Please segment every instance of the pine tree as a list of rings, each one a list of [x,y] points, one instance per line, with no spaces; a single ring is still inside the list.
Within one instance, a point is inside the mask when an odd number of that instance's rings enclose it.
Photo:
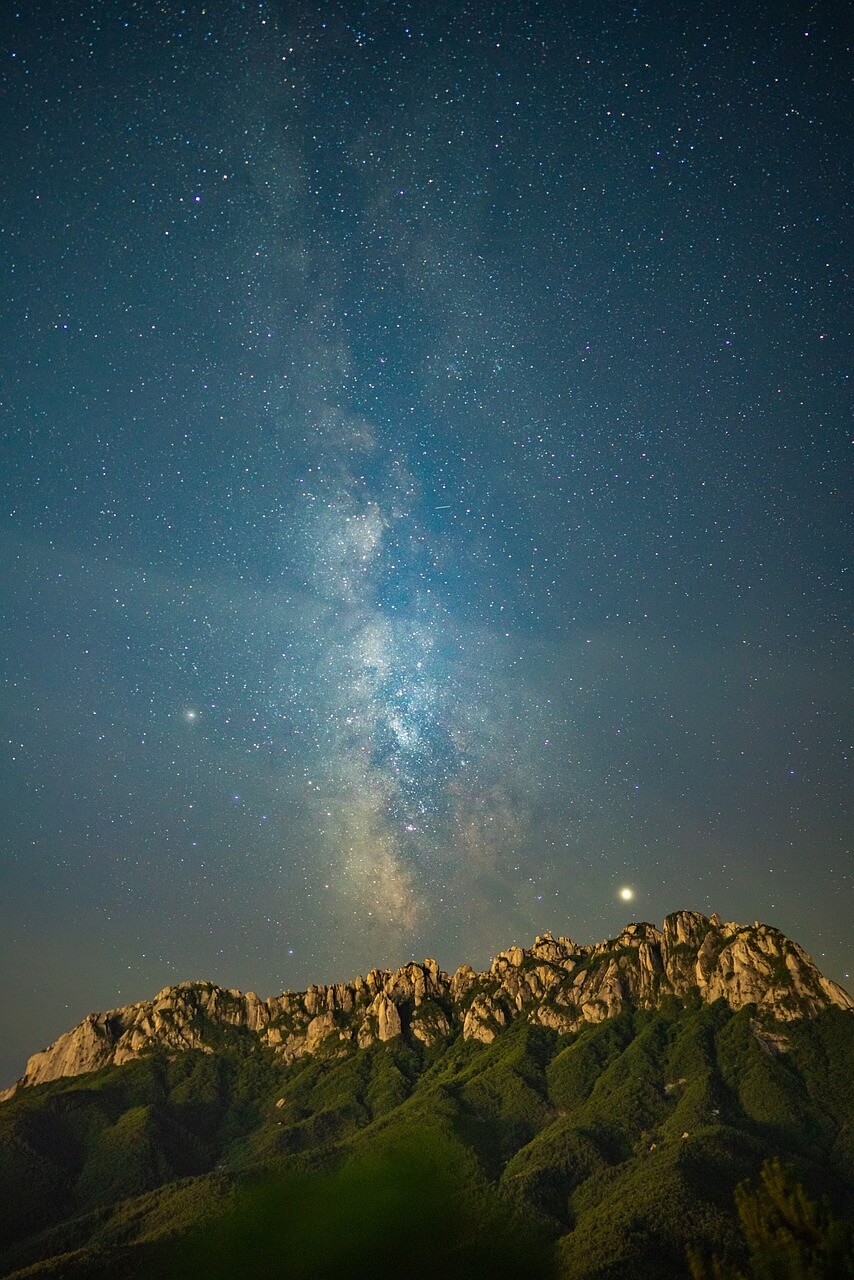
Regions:
[[[854,1276],[854,1241],[849,1227],[833,1218],[827,1206],[811,1200],[790,1169],[774,1157],[763,1165],[758,1184],[742,1183],[735,1191],[735,1202],[748,1250],[748,1265],[743,1271],[714,1257],[709,1262],[693,1251],[688,1252],[693,1280],[839,1280]]]

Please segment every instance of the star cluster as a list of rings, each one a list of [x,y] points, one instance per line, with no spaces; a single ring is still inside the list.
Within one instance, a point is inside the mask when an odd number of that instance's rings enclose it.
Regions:
[[[3,735],[0,931],[13,984],[4,1072],[91,1007],[111,1007],[192,975],[271,992],[433,953],[448,967],[550,928],[587,940],[682,906],[771,921],[799,939],[833,978],[848,974],[847,766],[850,735],[846,586],[848,389],[843,369],[845,123],[850,115],[841,9],[797,4],[700,6],[429,3],[191,5],[36,2],[2,17],[2,445]]]

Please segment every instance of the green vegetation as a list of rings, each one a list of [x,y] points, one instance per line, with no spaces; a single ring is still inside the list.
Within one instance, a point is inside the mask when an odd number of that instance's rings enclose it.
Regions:
[[[489,1045],[447,1036],[430,1047],[398,1039],[359,1051],[339,1045],[327,1055],[286,1066],[247,1038],[235,1037],[215,1053],[150,1054],[132,1064],[27,1090],[0,1109],[0,1275],[139,1280],[190,1274],[309,1280],[335,1276],[535,1276],[583,1280],[690,1276],[685,1246],[692,1245],[694,1276],[732,1280],[779,1275],[787,1280],[821,1280],[829,1271],[763,1272],[770,1238],[836,1240],[828,1209],[816,1209],[809,1197],[830,1197],[838,1215],[846,1210],[854,1165],[851,1078],[854,1020],[837,1009],[786,1028],[791,1051],[777,1056],[759,1044],[751,1026],[755,1011],[669,999],[657,1010],[628,1013],[566,1035],[517,1019]],[[776,1155],[792,1165],[806,1191],[780,1190],[781,1173],[765,1173],[758,1190],[735,1192]]]
[[[776,1158],[764,1163],[758,1183],[743,1182],[736,1190],[735,1201],[748,1252],[748,1262],[743,1270],[727,1264],[714,1255],[709,1262],[695,1249],[688,1250],[692,1280],[839,1280],[854,1276],[854,1236],[850,1224],[836,1220],[825,1204],[818,1204],[810,1199],[791,1171]]]
[[[470,1280],[477,1276],[516,1277],[535,1274],[547,1280],[555,1274],[549,1243],[514,1216],[479,1174],[476,1163],[445,1141],[438,1129],[413,1127],[403,1136],[387,1142],[375,1153],[350,1158],[334,1173],[314,1179],[289,1175],[270,1178],[242,1191],[227,1214],[211,1229],[197,1232],[170,1255],[161,1255],[161,1268],[176,1280],[192,1280],[200,1274],[215,1280],[252,1279],[279,1276],[294,1280],[325,1280],[329,1277],[409,1277],[413,1280]]]

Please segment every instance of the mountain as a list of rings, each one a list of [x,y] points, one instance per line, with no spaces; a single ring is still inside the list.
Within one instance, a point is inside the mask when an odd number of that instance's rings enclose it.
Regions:
[[[515,946],[497,955],[486,973],[477,973],[465,963],[450,977],[431,959],[392,971],[374,969],[350,983],[313,986],[303,993],[285,992],[268,1000],[205,982],[186,982],[164,989],[153,1000],[86,1017],[78,1026],[29,1059],[23,1078],[0,1095],[1,1102],[20,1088],[127,1062],[153,1050],[218,1049],[230,1033],[249,1033],[288,1064],[300,1057],[364,1047],[400,1036],[429,1046],[453,1034],[491,1044],[500,1030],[519,1017],[564,1034],[631,1009],[655,1007],[665,995],[683,996],[695,989],[706,1002],[723,999],[732,1010],[755,1004],[757,1013],[785,1022],[811,1016],[830,1006],[854,1010],[854,1001],[839,985],[823,977],[807,954],[778,930],[758,922],[750,927],[683,910],[666,917],[662,931],[647,923],[629,924],[616,939],[586,947],[563,937],[539,936],[530,950]]]
[[[484,974],[464,965],[450,977],[432,960],[267,1000],[203,983],[183,983],[139,1004],[90,1017],[33,1058],[0,1111],[0,1275],[70,1277],[225,1276],[550,1275],[583,1280],[687,1275],[686,1245],[738,1262],[744,1250],[732,1206],[735,1187],[771,1157],[782,1156],[811,1191],[845,1211],[854,1181],[853,1000],[778,930],[679,911],[662,928],[632,923],[615,939],[588,947],[548,935],[498,954]]]

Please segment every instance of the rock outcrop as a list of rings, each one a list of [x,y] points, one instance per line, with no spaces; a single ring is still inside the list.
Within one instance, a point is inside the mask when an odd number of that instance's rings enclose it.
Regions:
[[[496,956],[485,974],[463,965],[450,977],[431,959],[392,971],[374,970],[350,983],[311,986],[305,993],[285,992],[268,1000],[204,982],[186,982],[164,989],[153,1000],[85,1018],[81,1024],[29,1059],[24,1075],[0,1100],[10,1097],[17,1089],[124,1063],[152,1050],[213,1052],[238,1035],[271,1049],[287,1063],[304,1056],[335,1055],[401,1036],[429,1045],[452,1034],[489,1043],[513,1020],[520,1017],[564,1033],[633,1008],[655,1007],[665,996],[685,997],[696,991],[704,1001],[724,1000],[733,1010],[755,1005],[759,1038],[784,1050],[785,1035],[766,1030],[770,1021],[784,1022],[812,1016],[831,1006],[854,1010],[854,1000],[837,984],[825,978],[802,949],[775,928],[755,922],[751,927],[684,910],[668,916],[661,931],[647,923],[629,924],[616,939],[585,947],[563,937],[539,936],[529,950],[514,946]]]

